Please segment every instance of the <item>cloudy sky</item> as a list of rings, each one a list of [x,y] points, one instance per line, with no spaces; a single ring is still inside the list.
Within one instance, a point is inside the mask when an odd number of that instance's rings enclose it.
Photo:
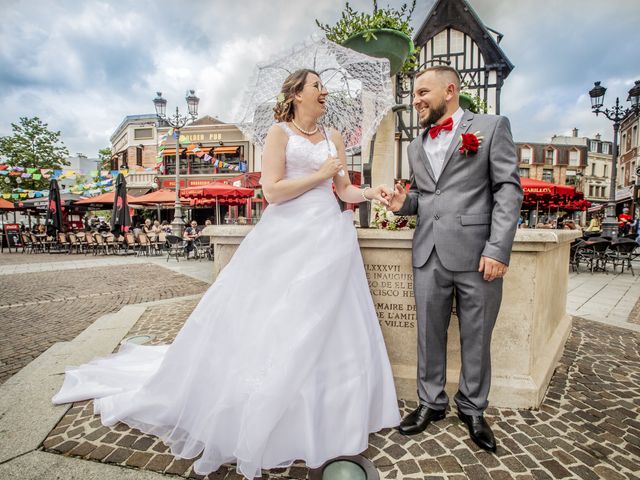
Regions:
[[[78,2],[74,0],[0,0],[0,135],[11,134],[10,123],[22,116],[38,116],[54,130],[61,130],[63,140],[70,152],[96,156],[98,149],[109,145],[109,137],[127,114],[153,113],[152,100],[157,90],[162,91],[170,108],[183,107],[186,88],[194,88],[201,99],[199,112],[229,120],[255,64],[319,31],[313,19],[333,24],[344,5],[344,0],[187,0],[170,2],[163,0],[111,0]],[[501,46],[515,67],[506,82],[502,95],[503,114],[510,116],[517,141],[544,141],[554,134],[569,134],[573,126],[589,137],[600,131],[605,138],[611,139],[611,122],[592,114],[587,93],[597,79],[608,87],[607,105],[619,96],[626,100],[628,90],[640,76],[637,48],[640,38],[640,0],[468,0],[486,25],[505,34]],[[412,24],[417,28],[422,23],[434,0],[419,0]],[[371,11],[371,0],[352,0],[355,9]],[[398,7],[403,1],[392,0],[388,4]]]

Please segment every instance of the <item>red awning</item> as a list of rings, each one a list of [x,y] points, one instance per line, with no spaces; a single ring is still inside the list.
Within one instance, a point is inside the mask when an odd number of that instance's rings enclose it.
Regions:
[[[237,184],[239,182],[239,186],[247,188],[258,188],[261,186],[260,182],[261,176],[261,172],[248,172],[231,178],[225,179],[224,183],[231,185]]]
[[[567,185],[561,185],[530,178],[521,178],[520,180],[525,195],[529,194],[540,195],[555,195],[574,196],[576,192],[575,188]]]

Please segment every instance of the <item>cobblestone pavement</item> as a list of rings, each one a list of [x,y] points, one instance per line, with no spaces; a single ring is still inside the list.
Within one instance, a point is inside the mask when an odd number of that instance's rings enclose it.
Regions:
[[[2,331],[0,338],[0,384],[10,377],[56,342],[71,340],[102,315],[120,310],[125,305],[202,293],[209,287],[206,283],[154,265],[137,263],[124,266],[103,266],[90,268],[5,275],[0,276],[2,287],[0,291],[0,324]],[[50,257],[47,255],[19,255],[26,259]],[[18,255],[0,255],[0,269],[8,257]]]
[[[388,429],[372,435],[365,455],[373,460],[383,479],[471,479],[475,480],[576,478],[588,480],[602,478],[611,480],[636,478],[640,467],[640,333],[576,318],[563,355],[556,370],[542,407],[537,411],[489,408],[486,416],[492,424],[500,447],[495,455],[478,450],[453,412],[444,420],[432,425],[422,434],[408,438]],[[43,443],[42,448],[47,451],[130,467],[177,475],[188,478],[201,478],[192,472],[192,460],[176,459],[158,439],[119,424],[112,428],[102,426],[90,401],[75,403]],[[192,300],[172,302],[172,308],[150,306],[128,334],[154,334],[153,344],[169,343],[197,302]],[[264,478],[306,478],[307,470],[302,463],[286,469],[271,470]],[[232,466],[226,466],[206,478],[212,479],[240,479]],[[404,415],[417,406],[412,402],[401,402],[400,407]]]

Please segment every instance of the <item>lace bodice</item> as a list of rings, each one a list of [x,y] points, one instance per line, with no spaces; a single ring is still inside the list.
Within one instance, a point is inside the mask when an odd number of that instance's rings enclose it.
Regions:
[[[289,138],[286,148],[285,178],[294,178],[306,175],[318,170],[329,154],[336,155],[337,151],[333,142],[329,139],[324,139],[315,144],[306,138],[293,132],[287,124],[283,122],[278,124],[287,134]],[[330,188],[331,186],[331,179],[329,179],[320,186]]]

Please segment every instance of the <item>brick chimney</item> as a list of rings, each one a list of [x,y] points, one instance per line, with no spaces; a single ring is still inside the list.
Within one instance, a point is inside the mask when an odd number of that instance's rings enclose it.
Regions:
[[[601,134],[597,133],[595,136],[595,138],[597,141],[601,141]]]
[[[572,132],[572,136],[574,137],[578,137],[578,130],[577,128],[573,128]]]

